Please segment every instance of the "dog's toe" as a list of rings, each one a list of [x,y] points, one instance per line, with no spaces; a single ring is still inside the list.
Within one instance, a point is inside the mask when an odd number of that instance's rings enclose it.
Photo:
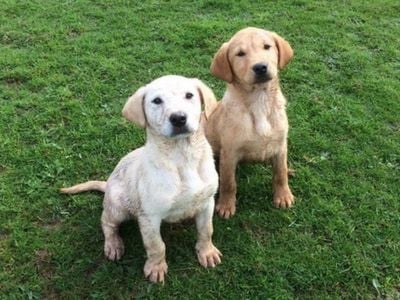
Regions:
[[[163,261],[162,261],[158,263],[154,263],[147,261],[146,262],[144,268],[144,273],[146,278],[148,278],[151,282],[158,283],[158,282],[163,283],[165,279],[165,274],[167,273],[168,267],[164,259]]]
[[[198,259],[200,263],[203,267],[213,267],[213,268],[217,265],[221,263],[221,257],[222,255],[220,251],[213,245],[209,246],[211,247],[203,248],[199,249],[197,252]]]
[[[120,260],[124,253],[124,245],[121,238],[117,237],[116,238],[110,239],[105,242],[104,249],[104,253],[107,258],[112,261],[115,261]]]
[[[230,218],[231,217],[235,214],[236,208],[235,204],[231,205],[221,204],[217,204],[216,206],[216,210],[220,217],[226,219]]]
[[[290,208],[294,203],[295,199],[289,188],[287,189],[286,189],[276,193],[274,196],[274,201],[273,199],[274,205],[278,208]]]

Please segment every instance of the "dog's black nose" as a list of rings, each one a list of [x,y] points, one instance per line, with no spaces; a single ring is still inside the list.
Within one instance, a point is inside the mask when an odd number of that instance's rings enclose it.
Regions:
[[[172,113],[169,119],[172,125],[176,127],[181,127],[185,125],[187,120],[187,117],[185,113],[182,112]]]
[[[254,67],[252,68],[256,75],[265,75],[267,71],[267,65],[262,63],[258,63],[252,66]]]

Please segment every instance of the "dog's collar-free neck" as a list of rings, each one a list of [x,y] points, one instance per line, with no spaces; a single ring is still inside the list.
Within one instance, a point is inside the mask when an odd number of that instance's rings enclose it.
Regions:
[[[228,88],[231,88],[235,90],[241,94],[247,94],[255,92],[259,92],[263,90],[267,93],[269,94],[273,93],[277,91],[279,87],[279,77],[275,77],[265,82],[259,83],[246,84],[248,83],[234,81],[234,82],[228,84]]]
[[[164,149],[171,149],[178,148],[187,149],[190,147],[197,147],[200,141],[206,140],[205,139],[204,131],[202,127],[203,126],[199,126],[198,130],[187,136],[181,136],[183,137],[178,136],[170,137],[165,136],[155,133],[153,129],[149,128],[150,127],[146,128],[146,132],[147,138],[146,145],[150,145],[157,148],[161,151]]]

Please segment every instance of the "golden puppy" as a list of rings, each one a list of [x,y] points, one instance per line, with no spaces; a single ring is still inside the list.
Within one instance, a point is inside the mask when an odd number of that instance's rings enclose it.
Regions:
[[[235,171],[237,164],[242,161],[270,161],[273,167],[273,202],[278,207],[289,208],[295,201],[288,184],[287,149],[288,122],[286,112],[286,100],[282,93],[279,85],[278,70],[283,68],[289,62],[293,55],[293,51],[289,43],[276,33],[256,28],[245,28],[234,35],[228,42],[224,43],[215,55],[211,65],[211,73],[228,83],[226,92],[207,124],[206,135],[215,153],[219,158],[220,188],[216,209],[221,217],[228,218],[235,213],[236,191]]]

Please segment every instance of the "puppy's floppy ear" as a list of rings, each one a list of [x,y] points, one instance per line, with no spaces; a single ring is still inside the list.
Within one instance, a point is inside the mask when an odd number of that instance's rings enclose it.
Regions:
[[[212,90],[200,80],[198,79],[193,79],[195,82],[197,86],[200,96],[202,103],[204,106],[204,110],[206,119],[208,119],[217,106],[217,101],[215,96]]]
[[[275,41],[276,45],[278,49],[278,64],[280,69],[283,69],[289,62],[293,56],[293,50],[288,42],[280,36],[274,32],[272,32],[273,37]]]
[[[233,81],[233,75],[229,61],[228,54],[229,43],[224,43],[220,48],[216,54],[215,54],[210,68],[211,72],[214,76],[227,82],[230,83]]]
[[[122,115],[128,120],[140,126],[141,127],[145,127],[146,123],[146,117],[145,115],[143,103],[145,94],[145,87],[141,87],[128,99],[122,111]]]

